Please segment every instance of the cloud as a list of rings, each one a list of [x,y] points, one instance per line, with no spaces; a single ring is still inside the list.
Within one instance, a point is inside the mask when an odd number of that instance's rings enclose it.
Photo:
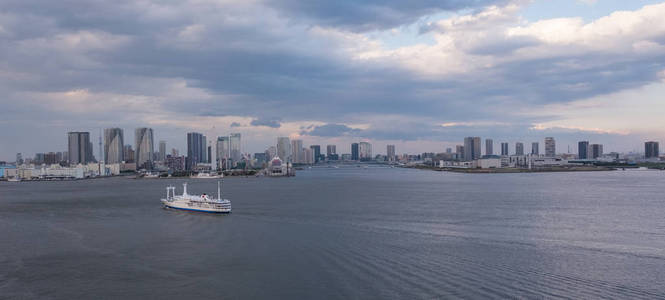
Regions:
[[[643,87],[662,80],[665,67],[665,4],[647,6],[633,11],[619,11],[589,22],[577,17],[527,21],[519,15],[529,1],[301,1],[214,1],[210,0],[140,1],[95,1],[73,0],[67,2],[3,0],[0,22],[0,101],[0,119],[14,128],[0,132],[0,139],[12,139],[14,130],[26,136],[36,131],[33,141],[38,141],[41,136],[58,136],[66,123],[85,128],[149,124],[170,133],[177,126],[195,128],[194,119],[224,120],[224,127],[239,124],[271,145],[275,135],[305,134],[311,137],[359,137],[374,139],[447,141],[471,134],[511,138],[538,124],[560,124],[565,115],[548,111],[551,106]],[[413,40],[386,41],[387,32],[414,27]],[[28,132],[23,122],[38,118],[43,128]],[[0,155],[8,156],[20,149],[2,148]],[[312,128],[299,129],[303,124],[315,124]],[[440,126],[445,123],[468,126]]]
[[[323,137],[338,137],[340,136],[357,134],[362,132],[362,130],[352,128],[343,124],[326,124],[318,126],[314,126],[305,130],[301,131],[300,135],[305,135]]]
[[[250,123],[250,125],[255,126],[264,126],[272,128],[277,128],[281,127],[280,119],[278,118],[273,118],[271,119],[253,119]]]

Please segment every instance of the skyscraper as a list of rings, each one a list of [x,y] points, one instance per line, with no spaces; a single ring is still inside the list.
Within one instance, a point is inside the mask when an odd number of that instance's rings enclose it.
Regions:
[[[160,161],[164,162],[166,158],[167,154],[166,153],[166,141],[162,141],[159,141],[159,161]]]
[[[125,145],[123,148],[123,158],[126,163],[134,163],[135,161],[135,153],[131,145]]]
[[[352,143],[351,146],[351,159],[355,161],[358,161],[359,159],[359,144],[357,143]]]
[[[217,138],[216,147],[216,153],[217,167],[223,170],[230,169],[231,165],[229,160],[230,156],[229,137],[227,136],[221,136]]]
[[[206,145],[205,138],[201,133],[191,132],[187,134],[187,149],[186,170],[192,170],[197,164],[202,163],[206,160]]]
[[[517,142],[515,148],[515,155],[524,155],[524,144],[521,142]]]
[[[387,160],[390,162],[395,161],[395,145],[387,145]]]
[[[464,140],[464,159],[469,161],[472,160],[479,159],[481,156],[481,144],[480,137],[466,137]]]
[[[659,143],[655,141],[648,141],[646,142],[645,143],[645,158],[649,159],[652,158],[658,158],[659,156]]]
[[[23,164],[23,160],[22,155],[21,153],[17,153],[16,156],[15,165],[17,166]]]
[[[463,160],[465,159],[464,154],[465,153],[464,146],[462,145],[456,145],[456,155],[458,160]]]
[[[287,162],[292,162],[292,158],[291,149],[290,139],[287,137],[279,137],[277,143],[277,155],[282,161]]]
[[[328,160],[337,160],[338,158],[336,151],[336,145],[327,145],[326,150],[326,155]]]
[[[310,149],[312,149],[314,158],[314,163],[318,163],[320,161],[320,157],[321,153],[320,145],[312,145],[311,144]]]
[[[234,167],[242,160],[241,141],[241,134],[239,133],[232,133],[229,138],[230,156],[230,158]]]
[[[556,150],[555,139],[552,137],[546,137],[545,140],[545,153],[546,157],[555,157],[556,155]]]
[[[106,164],[112,164],[121,163],[124,159],[123,152],[124,141],[123,130],[120,128],[105,128],[104,131],[104,155],[103,159]]]
[[[68,143],[69,163],[74,165],[79,164],[85,164],[90,161],[92,161],[91,155],[92,153],[92,145],[90,141],[90,137],[89,132],[68,132]]]
[[[502,142],[501,145],[501,155],[503,156],[507,156],[509,155],[509,151],[508,149],[509,147],[507,142]]]
[[[291,140],[292,158],[294,163],[304,163],[305,157],[304,158],[303,145],[303,141],[299,139],[293,139],[295,140]]]
[[[486,155],[493,155],[493,140],[491,139],[486,139]]]
[[[600,144],[593,144],[589,146],[589,155],[591,159],[595,159],[601,157],[603,154],[603,146]]]
[[[535,156],[539,155],[539,143],[537,142],[533,142],[532,145],[531,154],[533,155],[537,155]]]
[[[148,169],[152,169],[152,164],[154,149],[153,130],[150,128],[137,128],[135,131],[135,157],[137,169],[143,168]]]
[[[587,141],[582,141],[578,142],[578,159],[589,159],[589,142]]]
[[[372,159],[372,146],[370,143],[366,142],[360,142],[359,145],[359,159],[362,161],[368,161]]]

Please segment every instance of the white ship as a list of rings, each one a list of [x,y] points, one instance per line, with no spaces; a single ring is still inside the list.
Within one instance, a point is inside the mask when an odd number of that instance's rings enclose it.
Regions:
[[[221,193],[220,182],[218,182],[218,192],[217,199],[213,199],[209,196],[205,194],[199,195],[191,195],[187,194],[187,183],[183,184],[183,195],[175,195],[175,187],[171,186],[167,187],[167,197],[161,200],[165,207],[169,208],[185,210],[215,213],[231,213],[231,204],[230,200],[221,198]]]
[[[191,175],[190,178],[199,179],[214,179],[223,178],[223,175],[220,175],[203,172],[200,172],[195,175]]]

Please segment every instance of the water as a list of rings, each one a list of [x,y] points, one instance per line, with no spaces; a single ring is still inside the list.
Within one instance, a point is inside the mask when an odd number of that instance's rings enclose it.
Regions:
[[[289,299],[354,298],[574,298],[665,298],[665,197],[662,192],[665,172],[645,171],[523,174],[457,174],[405,169],[363,168],[315,169],[300,171],[296,178],[225,178],[224,195],[232,200],[234,212],[230,216],[163,210],[158,202],[168,184],[176,184],[180,193],[182,180],[138,180],[118,178],[70,182],[0,182],[0,298],[285,298]],[[190,179],[189,193],[216,193],[216,180]]]

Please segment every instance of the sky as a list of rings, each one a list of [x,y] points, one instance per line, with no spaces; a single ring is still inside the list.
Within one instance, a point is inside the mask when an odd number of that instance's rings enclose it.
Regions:
[[[478,136],[500,142],[541,142],[548,136],[556,137],[558,153],[575,152],[577,140],[604,144],[604,151],[642,151],[645,140],[665,141],[665,1],[578,0],[415,0],[411,1],[181,0],[92,1],[86,0],[4,0],[0,2],[0,160],[12,161],[18,151],[28,158],[38,152],[66,151],[68,131],[90,131],[96,145],[101,128],[123,127],[126,144],[133,144],[135,127],[153,127],[156,141],[165,140],[168,147],[186,151],[186,132],[196,131],[212,137],[238,132],[243,135],[243,152],[262,152],[281,136],[303,139],[304,144],[337,144],[338,152],[349,153],[351,142],[372,141],[375,153],[385,153],[385,144],[396,144],[397,153],[441,152],[462,142],[464,136]]]

